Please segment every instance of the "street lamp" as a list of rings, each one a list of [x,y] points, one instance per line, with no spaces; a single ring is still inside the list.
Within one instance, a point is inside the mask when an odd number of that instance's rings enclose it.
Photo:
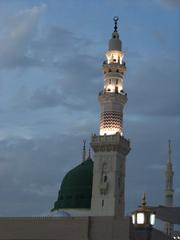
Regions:
[[[152,227],[155,223],[155,212],[151,209],[147,207],[146,206],[146,197],[144,193],[143,195],[141,205],[138,209],[133,212],[132,213],[131,218],[132,216],[132,222],[134,229],[134,239],[150,240]]]

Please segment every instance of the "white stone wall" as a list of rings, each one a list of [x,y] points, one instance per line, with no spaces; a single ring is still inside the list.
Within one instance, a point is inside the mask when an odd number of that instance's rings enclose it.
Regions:
[[[62,218],[58,217],[54,218],[50,217],[29,217],[25,218],[0,218],[0,240],[101,240],[99,239],[108,240],[118,240],[122,239],[125,240],[129,240],[129,218],[124,219],[120,219],[108,217],[96,217],[98,218],[90,217],[73,217]]]
[[[118,215],[123,213],[120,213],[120,208],[124,210],[124,167],[125,157],[120,154],[116,152],[100,152],[95,154],[94,161],[94,174],[93,181],[92,204],[92,214],[95,216],[113,216]],[[106,176],[107,178],[106,182],[103,181]],[[121,195],[120,193],[121,190]]]
[[[93,181],[93,185],[91,207],[93,216],[124,216],[124,195],[125,173],[125,162],[126,156],[130,149],[129,142],[124,138],[120,136],[120,134],[109,136],[93,136],[92,139],[91,145],[94,150],[94,158]]]

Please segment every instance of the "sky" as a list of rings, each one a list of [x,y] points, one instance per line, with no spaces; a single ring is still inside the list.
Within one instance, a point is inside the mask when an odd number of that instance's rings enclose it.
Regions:
[[[168,139],[172,140],[172,155],[174,171],[174,188],[175,192],[174,201],[176,206],[180,206],[180,130],[180,26],[180,0],[90,0],[0,0],[0,169],[0,216],[39,216],[48,214],[57,198],[58,191],[62,180],[67,171],[80,163],[82,159],[82,145],[85,138],[89,144],[92,133],[99,133],[99,106],[97,97],[103,86],[103,79],[102,66],[113,29],[113,16],[120,16],[119,32],[122,43],[127,69],[124,82],[124,89],[128,95],[128,102],[125,107],[124,114],[124,127],[125,137],[131,140],[131,151],[128,156],[126,164],[126,210],[127,214],[133,210],[139,205],[142,192],[146,192],[149,205],[164,205],[165,168],[168,157]]]

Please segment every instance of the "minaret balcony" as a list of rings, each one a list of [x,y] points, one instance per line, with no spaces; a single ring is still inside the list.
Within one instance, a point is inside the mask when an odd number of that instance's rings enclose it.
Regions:
[[[118,71],[119,72],[115,71],[111,71],[113,72],[109,72],[105,73],[105,77],[104,75],[105,79],[105,80],[109,78],[112,79],[112,78],[119,79],[119,78],[122,79],[123,77],[123,73]]]
[[[127,93],[126,93],[122,90],[119,92],[111,92],[104,89],[105,90],[103,90],[99,92],[99,96],[101,96],[105,94],[112,96],[111,95],[113,96],[114,94],[118,95],[122,95],[127,97]]]
[[[119,63],[115,62],[108,63],[106,59],[103,63],[103,67],[105,65],[117,65],[124,66],[125,68],[126,64],[123,60],[122,63],[118,62]]]
[[[118,63],[109,63],[109,65],[106,61],[104,64],[103,62],[103,66],[102,64],[104,74],[112,72],[116,72],[124,74],[126,71],[126,66],[124,61],[122,64]]]
[[[167,189],[166,191],[165,189],[165,194],[166,198],[172,198],[173,200],[174,190],[172,189]]]

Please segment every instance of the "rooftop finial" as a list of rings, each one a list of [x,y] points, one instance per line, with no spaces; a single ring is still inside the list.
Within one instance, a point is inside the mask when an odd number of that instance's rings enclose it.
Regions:
[[[83,140],[83,146],[82,159],[83,163],[86,159],[86,140]]]
[[[116,16],[113,18],[114,22],[114,32],[118,32],[117,31],[118,28],[117,23],[119,19],[120,18]]]
[[[142,196],[141,205],[143,207],[147,206],[146,205],[146,196],[145,191]]]
[[[171,140],[169,140],[168,143],[168,161],[171,162],[171,154],[172,150],[171,149]]]

